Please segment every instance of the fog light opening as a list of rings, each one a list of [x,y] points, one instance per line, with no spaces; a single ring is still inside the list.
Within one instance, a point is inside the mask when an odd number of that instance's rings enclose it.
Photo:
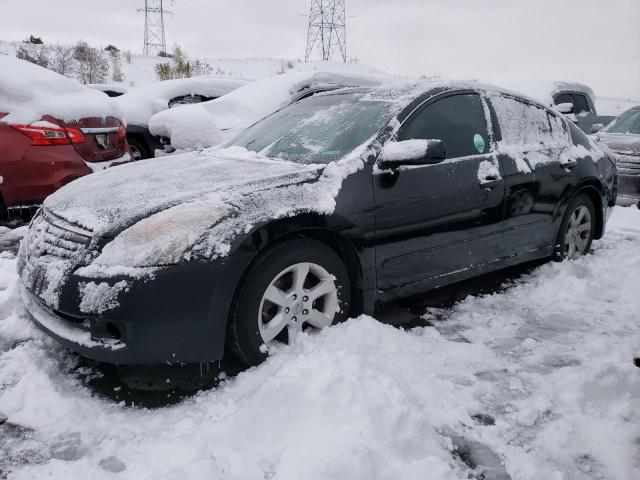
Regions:
[[[108,321],[105,325],[107,333],[114,339],[117,340],[121,340],[122,336],[120,329],[114,324]]]

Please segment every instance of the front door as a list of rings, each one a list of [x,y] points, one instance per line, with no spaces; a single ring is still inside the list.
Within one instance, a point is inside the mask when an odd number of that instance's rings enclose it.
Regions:
[[[381,171],[373,174],[376,228],[376,258],[378,289],[385,290],[414,286],[430,287],[448,283],[452,277],[494,260],[500,257],[500,238],[502,231],[504,186],[486,116],[487,109],[481,96],[473,91],[440,96],[426,103],[409,117],[399,131],[395,140],[426,139],[438,139],[444,141],[447,152],[446,159],[440,164],[405,167],[392,171]]]

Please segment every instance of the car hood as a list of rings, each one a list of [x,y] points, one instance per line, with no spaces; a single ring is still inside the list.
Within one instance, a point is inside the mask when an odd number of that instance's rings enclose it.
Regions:
[[[599,141],[615,152],[628,155],[640,155],[640,135],[632,134],[603,133],[598,135]]]
[[[258,192],[316,180],[320,175],[322,168],[266,158],[245,152],[237,158],[229,151],[210,151],[206,150],[144,161],[116,167],[76,180],[46,199],[44,207],[47,211],[79,227],[91,231],[94,236],[113,236],[144,218],[170,208],[189,203],[235,206],[245,197]]]

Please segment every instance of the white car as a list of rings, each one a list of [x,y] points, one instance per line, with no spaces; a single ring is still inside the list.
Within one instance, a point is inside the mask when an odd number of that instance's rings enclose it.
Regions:
[[[396,81],[394,77],[373,71],[369,68],[355,65],[324,65],[319,69],[297,70],[256,81],[215,100],[162,112],[155,115],[149,120],[149,130],[155,135],[169,139],[173,148],[180,149],[208,148],[217,145],[231,138],[259,120],[289,104],[321,92],[346,87],[371,87]]]
[[[161,147],[156,138],[150,134],[148,127],[150,118],[156,113],[182,105],[202,102],[215,99],[247,84],[249,80],[220,76],[199,76],[190,78],[161,81],[131,89],[126,93],[115,98],[123,113],[127,124],[127,137],[134,160],[154,157],[156,149]]]

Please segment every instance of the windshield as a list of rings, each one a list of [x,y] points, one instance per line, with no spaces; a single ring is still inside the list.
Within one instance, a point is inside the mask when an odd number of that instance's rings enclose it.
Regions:
[[[369,101],[363,92],[314,96],[291,105],[250,127],[233,140],[226,146],[240,146],[273,158],[278,158],[304,164],[325,164],[343,157],[374,135],[391,117],[393,103],[381,101]]]
[[[640,109],[633,109],[635,110],[630,110],[622,114],[616,119],[613,122],[605,131],[609,133],[621,133],[640,134]]]

